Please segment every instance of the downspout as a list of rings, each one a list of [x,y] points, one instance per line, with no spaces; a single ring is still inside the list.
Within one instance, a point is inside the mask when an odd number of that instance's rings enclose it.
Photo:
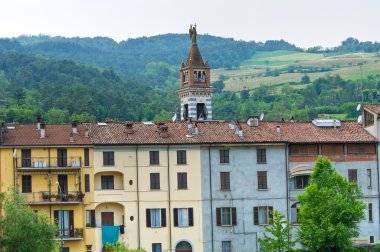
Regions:
[[[137,195],[137,215],[138,233],[138,248],[141,248],[140,235],[140,208],[139,191],[139,170],[138,153],[138,145],[136,145],[135,155],[136,157],[136,174],[137,178],[136,183],[137,191],[136,189]]]
[[[210,144],[208,149],[209,173],[209,181],[210,199],[210,205],[211,223],[211,235],[212,235],[211,240],[212,250],[210,251],[214,252],[214,238],[213,221],[214,221],[213,214],[213,204],[212,188],[212,184],[211,167],[211,144]]]
[[[16,188],[16,172],[17,160],[17,156],[15,157],[13,155],[13,166],[14,170],[13,168],[14,178],[14,188]],[[12,155],[16,152],[17,154],[17,149],[13,148],[13,152]]]
[[[288,223],[290,223],[289,214],[290,197],[289,186],[289,171],[288,156],[288,152],[289,144],[286,144],[285,149],[285,155],[286,173],[286,188],[287,196],[286,194],[287,204],[286,203],[287,208],[286,215]],[[288,238],[290,235],[290,228],[288,231]],[[290,246],[289,241],[288,239],[288,250],[289,248],[289,244]]]
[[[168,218],[169,236],[169,251],[172,251],[172,240],[171,223],[171,189],[170,184],[171,186],[170,179],[170,168],[169,151],[169,144],[167,147],[167,153],[168,171],[168,203],[169,207],[168,212]]]
[[[380,217],[380,192],[379,179],[380,181],[379,176],[379,156],[378,149],[379,151],[378,145],[377,143],[376,148],[376,153],[377,163],[376,161],[377,165],[377,175],[376,173],[377,181],[378,196],[379,202],[378,206],[379,210],[378,212],[379,214],[379,219]]]

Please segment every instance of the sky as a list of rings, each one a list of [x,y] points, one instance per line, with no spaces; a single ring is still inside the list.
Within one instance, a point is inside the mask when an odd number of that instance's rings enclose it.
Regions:
[[[92,37],[101,36],[110,37],[117,41],[125,40],[131,38],[171,33],[187,33],[190,24],[196,23],[198,34],[207,34],[247,41],[263,41],[275,39],[283,39],[303,48],[315,46],[331,47],[339,45],[341,41],[349,37],[354,37],[362,41],[380,41],[380,0],[0,0],[0,37],[15,37],[21,35],[33,35],[44,34],[53,36],[78,37]]]

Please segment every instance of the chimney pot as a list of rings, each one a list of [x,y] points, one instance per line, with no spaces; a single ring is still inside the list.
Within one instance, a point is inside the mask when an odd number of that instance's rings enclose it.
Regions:
[[[167,138],[169,137],[168,130],[168,126],[164,125],[160,126],[160,131],[159,133],[162,138]]]
[[[40,124],[40,138],[45,138],[46,136],[46,130],[45,132],[46,124],[42,122]]]
[[[70,143],[73,143],[74,141],[74,133],[71,133],[70,136],[70,140],[69,138]]]
[[[133,132],[133,123],[126,123],[125,126],[125,132],[128,134],[132,134]]]
[[[277,126],[276,129],[276,134],[281,134],[281,130],[280,126]]]
[[[72,132],[73,134],[77,134],[78,132],[78,123],[79,122],[76,121],[72,122]]]

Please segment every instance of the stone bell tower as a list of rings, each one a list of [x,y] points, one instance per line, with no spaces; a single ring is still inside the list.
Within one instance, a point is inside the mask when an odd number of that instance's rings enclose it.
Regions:
[[[189,34],[190,34],[191,46],[186,63],[182,63],[180,71],[180,78],[181,88],[175,91],[179,94],[181,101],[181,120],[186,120],[190,119],[197,121],[205,120],[209,121],[212,120],[212,94],[214,89],[210,84],[210,69],[208,61],[204,62],[197,46],[197,36],[196,25],[190,25]]]

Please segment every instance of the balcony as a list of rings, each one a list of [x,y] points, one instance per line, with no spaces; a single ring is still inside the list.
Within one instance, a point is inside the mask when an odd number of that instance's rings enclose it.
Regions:
[[[23,193],[21,194],[23,198],[23,204],[36,205],[61,204],[61,195],[55,192],[48,193],[50,192],[48,191],[39,191],[41,192]],[[62,195],[62,204],[81,204],[84,196],[83,192],[78,191],[70,191]]]
[[[83,228],[74,228],[73,231],[68,229],[69,228],[64,228],[66,229],[58,229],[58,233],[56,237],[56,240],[60,240],[61,239],[60,235],[62,232],[62,240],[69,241],[83,240]]]
[[[81,157],[76,157],[72,156],[67,158],[47,157],[43,157],[21,158],[16,158],[16,166],[17,170],[21,171],[25,171],[58,170],[76,170],[80,169],[82,165],[81,161]]]

